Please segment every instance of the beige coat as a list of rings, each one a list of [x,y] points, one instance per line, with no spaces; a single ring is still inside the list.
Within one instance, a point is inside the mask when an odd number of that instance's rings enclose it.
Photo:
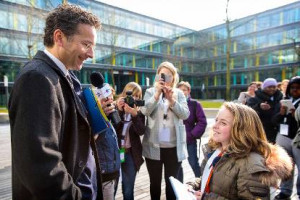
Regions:
[[[157,115],[159,107],[158,108],[158,103],[154,98],[155,88],[150,88],[146,90],[144,98],[145,102],[145,106],[141,108],[141,112],[147,117],[147,123],[148,131],[144,134],[143,143],[142,141],[143,149],[143,156],[155,160],[160,160],[160,147],[158,137],[159,127],[159,123],[163,122],[159,121]],[[177,155],[178,161],[182,161],[182,160],[186,159],[187,155],[186,138],[186,130],[183,121],[188,118],[190,113],[187,104],[186,98],[180,89],[174,88],[174,95],[176,99],[176,102],[173,107],[172,110],[174,114],[174,120],[176,135],[176,141]]]
[[[267,160],[257,153],[253,152],[248,156],[243,158],[238,159],[231,157],[228,155],[224,155],[216,165],[210,183],[210,193],[204,195],[204,200],[212,199],[216,200],[235,199],[245,199],[249,200],[264,199],[270,199],[270,186],[276,187],[279,180],[288,178],[291,174],[292,166],[292,162],[290,158],[287,154],[281,147],[272,145],[272,150],[271,157]],[[208,153],[212,152],[209,148],[204,152],[205,158],[201,165],[201,172],[203,172],[206,163],[208,159]],[[201,179],[199,179],[193,183],[187,183],[193,186],[195,190],[199,190]]]

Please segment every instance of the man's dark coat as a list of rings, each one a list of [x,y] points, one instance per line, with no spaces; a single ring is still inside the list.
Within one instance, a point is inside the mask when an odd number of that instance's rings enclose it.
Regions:
[[[81,199],[81,190],[76,186],[76,182],[83,170],[87,162],[91,136],[91,129],[84,110],[77,95],[63,73],[53,61],[43,52],[39,51],[31,62],[27,63],[16,80],[10,97],[9,106],[9,113],[11,128],[12,154],[12,185],[13,199],[77,199]],[[94,147],[94,140],[92,139],[92,147]],[[101,185],[100,181],[97,185]]]

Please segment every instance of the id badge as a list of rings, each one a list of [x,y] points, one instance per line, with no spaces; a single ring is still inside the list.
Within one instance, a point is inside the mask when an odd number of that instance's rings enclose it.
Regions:
[[[124,163],[125,161],[125,150],[126,149],[122,148],[118,151],[120,151],[120,159],[121,163]]]
[[[163,127],[160,132],[159,135],[159,141],[162,142],[170,142],[170,135],[171,137],[170,129],[166,127]]]
[[[280,124],[280,134],[283,135],[287,136],[288,134],[288,130],[289,126],[286,124]]]

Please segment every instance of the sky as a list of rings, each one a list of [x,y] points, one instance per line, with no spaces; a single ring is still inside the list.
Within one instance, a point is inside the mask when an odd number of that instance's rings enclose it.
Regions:
[[[225,23],[226,15],[225,13],[227,0],[98,0],[98,1],[128,10],[165,21],[188,28],[196,30],[200,30],[220,24]],[[294,2],[298,0],[229,0],[229,19],[232,20],[237,19],[257,13],[274,8]]]

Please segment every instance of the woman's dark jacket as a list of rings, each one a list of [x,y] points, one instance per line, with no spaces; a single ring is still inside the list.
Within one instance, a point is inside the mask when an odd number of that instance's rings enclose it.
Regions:
[[[295,118],[290,111],[289,113],[288,113],[282,116],[279,112],[274,118],[274,123],[279,124],[286,124],[290,127],[288,129],[288,133],[287,137],[288,137],[293,140],[296,135],[298,128],[298,124]],[[293,77],[289,82],[286,92],[286,98],[284,99],[291,99],[292,97],[290,93],[290,88],[292,84],[296,83],[300,85],[300,77]],[[296,101],[299,99],[293,99],[293,103],[296,110],[297,109],[300,103],[300,101]],[[284,122],[284,118],[286,118],[286,122]]]
[[[251,107],[256,111],[260,118],[266,133],[267,138],[269,142],[275,143],[278,130],[279,124],[274,122],[274,120],[272,120],[275,115],[279,113],[280,109],[280,101],[283,97],[282,93],[278,90],[274,93],[273,98],[271,101],[271,97],[266,94],[263,90],[258,89],[255,93],[255,97],[248,99],[247,104],[247,105]],[[265,103],[266,102],[272,107],[268,110],[262,110],[260,106],[261,103]]]
[[[144,161],[142,155],[142,148],[140,136],[144,134],[146,130],[145,121],[145,116],[139,111],[137,116],[131,118],[132,122],[132,123],[129,129],[129,133],[131,146],[131,151],[132,155],[136,168],[137,172],[139,170]],[[124,123],[120,123],[116,129],[117,134],[119,143],[120,148],[121,146],[122,131],[123,129]],[[122,120],[123,122],[124,120],[124,113],[123,111],[119,111],[120,116]]]

